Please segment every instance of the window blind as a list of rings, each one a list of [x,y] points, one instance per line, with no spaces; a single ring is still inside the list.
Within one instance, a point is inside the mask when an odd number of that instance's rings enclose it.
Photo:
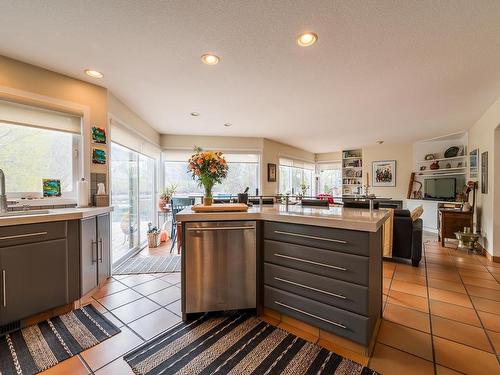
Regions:
[[[281,166],[285,166],[298,168],[302,169],[313,170],[313,172],[315,168],[315,164],[297,160],[286,158],[279,158],[279,165]]]
[[[0,122],[54,130],[67,132],[77,134],[81,134],[81,117],[67,113],[60,112],[16,103],[3,100],[0,100]]]
[[[111,128],[111,141],[127,148],[155,159],[159,159],[161,154],[161,149],[141,136],[141,135],[115,119],[111,118],[110,120]]]

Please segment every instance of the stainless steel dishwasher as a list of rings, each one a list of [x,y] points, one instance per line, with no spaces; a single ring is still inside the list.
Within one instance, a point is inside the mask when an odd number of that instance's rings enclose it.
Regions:
[[[186,313],[190,313],[256,308],[256,221],[222,221],[220,222],[200,222],[186,223],[185,244],[185,303]]]

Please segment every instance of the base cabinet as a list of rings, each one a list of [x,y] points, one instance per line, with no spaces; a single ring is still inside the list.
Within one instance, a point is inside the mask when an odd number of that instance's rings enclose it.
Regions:
[[[111,275],[110,235],[110,218],[109,213],[88,218],[81,220],[80,230],[81,238],[81,295],[85,295],[97,286]]]

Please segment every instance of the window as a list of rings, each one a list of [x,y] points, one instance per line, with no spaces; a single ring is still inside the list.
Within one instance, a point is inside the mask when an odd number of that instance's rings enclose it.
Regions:
[[[329,194],[335,197],[342,197],[342,165],[340,161],[338,162],[326,163],[322,163],[318,164],[319,180],[318,193],[323,194]]]
[[[80,135],[68,132],[0,122],[0,167],[6,175],[6,189],[10,197],[20,197],[28,195],[38,197],[42,196],[42,179],[47,178],[61,180],[62,197],[71,197],[76,195],[76,182],[79,176],[78,163],[78,154],[80,139]]]
[[[305,187],[304,196],[312,196],[314,193],[313,180],[314,168],[314,164],[290,159],[280,158],[279,161],[279,193],[284,194],[302,194],[302,187]]]
[[[260,168],[259,163],[259,154],[224,152],[224,156],[228,164],[228,175],[222,184],[215,185],[213,189],[214,196],[234,195],[244,191],[248,186],[250,194],[254,194],[259,187]],[[187,169],[187,161],[193,152],[189,151],[180,151],[170,150],[165,152],[164,157],[164,173],[166,185],[173,184],[177,186],[177,190],[176,194],[183,195],[203,195],[203,189],[199,187],[197,181],[193,180]]]

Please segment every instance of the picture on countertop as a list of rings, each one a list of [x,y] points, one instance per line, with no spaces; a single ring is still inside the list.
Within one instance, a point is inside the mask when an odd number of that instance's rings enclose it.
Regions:
[[[372,162],[372,187],[396,187],[396,160],[384,160],[382,161],[376,161]]]
[[[61,195],[61,181],[58,179],[42,179],[43,189],[43,197],[60,197]]]
[[[102,144],[106,144],[106,132],[104,128],[93,126],[92,129],[92,141],[93,143]]]
[[[103,165],[106,164],[106,151],[103,149],[93,148],[92,155],[92,163],[95,164],[99,164]]]

